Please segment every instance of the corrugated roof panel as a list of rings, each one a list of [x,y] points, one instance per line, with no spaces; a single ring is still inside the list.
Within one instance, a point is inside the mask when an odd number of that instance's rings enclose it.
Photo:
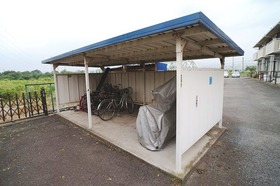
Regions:
[[[172,20],[158,24],[132,32],[115,37],[77,49],[42,61],[42,63],[47,64],[55,63],[60,64],[68,61],[68,58],[72,56],[76,56],[78,61],[82,61],[83,55],[90,55],[96,57],[95,55],[102,55],[109,60],[106,65],[115,64],[111,59],[111,57],[115,58],[117,53],[121,55],[119,60],[126,57],[124,50],[131,51],[136,50],[142,51],[155,49],[159,54],[155,53],[155,59],[157,55],[159,60],[169,60],[174,57],[175,53],[174,49],[174,55],[160,55],[160,51],[158,51],[157,47],[162,47],[161,43],[165,42],[170,44],[169,46],[175,46],[173,34],[178,33],[183,33],[182,37],[195,43],[203,42],[207,40],[219,38],[219,40],[227,46],[229,46],[235,51],[231,54],[224,53],[224,58],[228,55],[244,55],[244,51],[240,48],[223,32],[209,19],[201,12],[193,14]],[[101,64],[105,65],[105,63],[101,61],[98,65],[98,60],[95,60],[95,65],[97,66]],[[127,63],[135,62],[135,60],[129,61]],[[202,53],[200,57],[205,57]],[[219,54],[223,56],[223,52]]]

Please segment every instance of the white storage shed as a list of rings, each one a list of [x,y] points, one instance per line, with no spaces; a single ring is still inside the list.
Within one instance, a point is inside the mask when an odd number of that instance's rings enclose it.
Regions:
[[[124,86],[130,86],[134,88],[134,101],[141,104],[145,104],[152,101],[150,91],[176,75],[177,80],[176,105],[176,161],[175,170],[179,175],[182,171],[182,154],[214,126],[218,123],[221,128],[222,124],[223,96],[224,83],[223,70],[225,57],[240,56],[244,54],[243,50],[236,44],[208,18],[201,12],[192,14],[135,31],[93,44],[41,61],[44,64],[53,64],[54,73],[57,66],[85,66],[85,77],[78,75],[61,76],[54,74],[57,98],[57,108],[64,103],[77,101],[86,89],[88,99],[86,103],[90,103],[90,92],[95,89],[96,83],[99,81],[100,75],[89,75],[88,71],[88,67],[98,67],[103,68],[107,66],[135,64],[142,64],[169,61],[176,61],[177,67],[176,72],[152,72],[143,70],[139,72],[125,72],[113,73],[109,75],[109,82],[116,84],[120,83]],[[190,69],[182,67],[182,61],[190,59],[204,59],[207,58],[215,58],[220,59],[221,69]],[[91,128],[93,121],[89,109],[88,120],[88,127]]]

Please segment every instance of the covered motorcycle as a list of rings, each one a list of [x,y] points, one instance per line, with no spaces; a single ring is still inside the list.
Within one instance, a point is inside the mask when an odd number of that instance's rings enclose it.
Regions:
[[[150,150],[159,150],[163,148],[176,134],[176,76],[164,84],[156,88],[152,91],[155,101],[156,102],[148,105],[141,106],[136,120],[136,127],[138,135],[138,139],[141,145]]]

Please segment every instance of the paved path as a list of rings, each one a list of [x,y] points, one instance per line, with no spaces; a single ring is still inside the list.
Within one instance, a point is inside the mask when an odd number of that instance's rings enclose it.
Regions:
[[[206,154],[195,168],[189,178],[185,181],[184,185],[275,185],[280,185],[280,86],[269,84],[252,79],[232,79],[230,78],[225,80],[225,88],[224,107],[223,120],[224,126],[228,129],[208,153]]]

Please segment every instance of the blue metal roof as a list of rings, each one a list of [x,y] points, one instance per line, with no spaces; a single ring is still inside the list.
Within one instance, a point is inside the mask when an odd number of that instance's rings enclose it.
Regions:
[[[99,42],[70,51],[48,59],[41,61],[45,64],[50,64],[58,60],[69,57],[82,54],[96,49],[113,45],[124,42],[149,36],[156,34],[162,33],[179,28],[191,26],[197,24],[201,24],[205,27],[212,33],[215,35],[229,46],[235,51],[237,55],[243,55],[244,51],[235,43],[221,30],[208,18],[201,12],[196,12],[198,13],[191,14],[183,17],[168,21],[148,27],[131,32],[115,37]]]

